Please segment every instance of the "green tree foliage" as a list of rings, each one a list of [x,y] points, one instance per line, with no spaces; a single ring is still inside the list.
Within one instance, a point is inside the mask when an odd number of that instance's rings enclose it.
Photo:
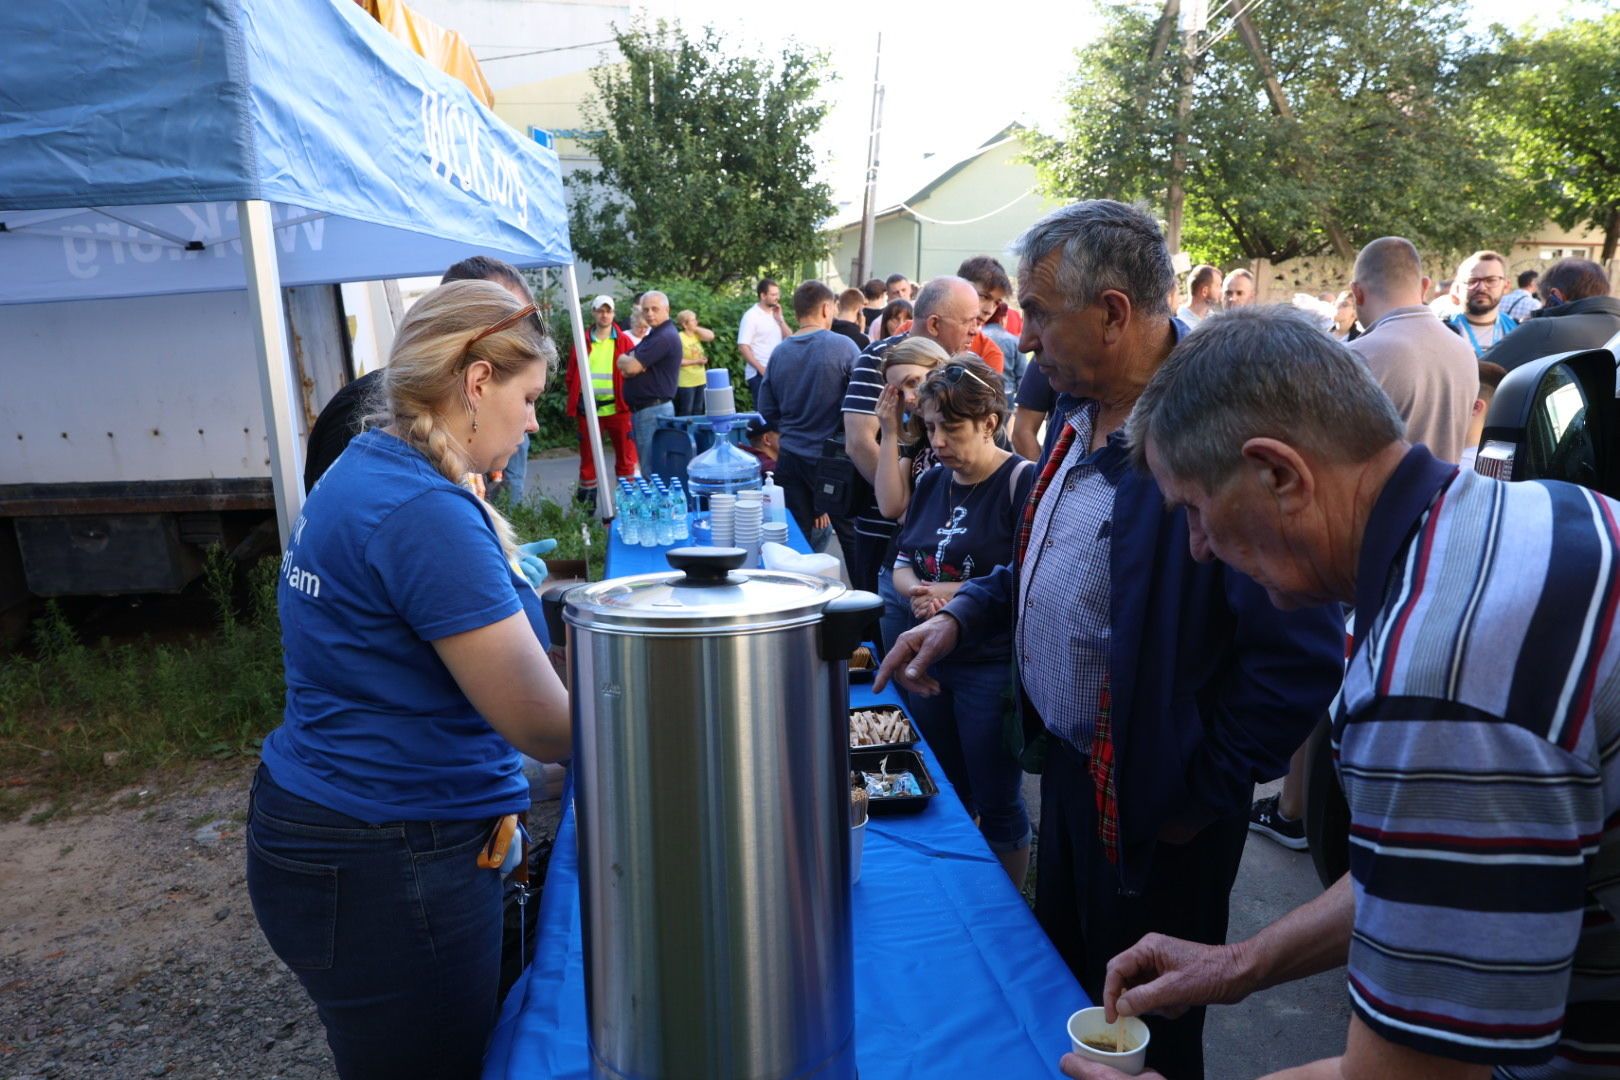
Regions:
[[[1451,0],[1270,0],[1249,11],[1295,118],[1287,120],[1272,109],[1260,69],[1236,31],[1221,36],[1222,16],[1211,21],[1208,46],[1195,61],[1194,96],[1190,116],[1183,245],[1197,258],[1225,263],[1241,258],[1287,259],[1330,249],[1330,218],[1353,246],[1388,233],[1408,236],[1426,250],[1452,252],[1508,240],[1524,229],[1526,209],[1512,198],[1502,131],[1469,124],[1473,101],[1491,66],[1482,62],[1482,45],[1460,32],[1461,5]],[[1047,191],[1062,198],[1107,197],[1144,201],[1163,212],[1176,119],[1180,33],[1174,33],[1162,62],[1150,58],[1160,5],[1100,5],[1106,27],[1095,43],[1080,50],[1063,134],[1038,140],[1033,153]]]
[[[715,288],[740,285],[764,271],[784,272],[822,256],[828,243],[819,226],[834,213],[829,186],[816,178],[817,164],[810,142],[827,111],[819,96],[825,69],[825,57],[789,44],[774,61],[736,52],[713,26],[690,38],[683,29],[660,22],[615,34],[625,64],[598,69],[594,76],[599,98],[586,108],[586,120],[601,132],[588,141],[601,169],[571,175],[571,229],[576,252],[601,273],[648,282],[681,277]]]
[[[1525,188],[1530,200],[1565,228],[1588,225],[1606,232],[1602,260],[1614,259],[1620,235],[1620,11],[1597,19],[1569,23],[1529,38],[1505,40],[1498,78],[1490,96],[1491,112],[1504,134],[1512,137],[1514,165],[1530,182]]]

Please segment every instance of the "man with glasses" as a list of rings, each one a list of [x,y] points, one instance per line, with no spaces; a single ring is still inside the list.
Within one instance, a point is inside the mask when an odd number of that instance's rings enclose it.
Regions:
[[[960,277],[946,276],[928,281],[917,297],[910,331],[873,342],[861,355],[850,377],[842,406],[846,452],[868,484],[875,482],[878,461],[879,429],[875,406],[883,388],[882,361],[889,348],[912,334],[933,340],[951,356],[965,350],[980,326],[980,299],[973,285]],[[882,516],[876,508],[875,499],[869,496],[855,515],[855,550],[844,553],[851,582],[856,588],[879,592],[878,571],[898,526]]]
[[[1019,240],[1018,300],[1025,319],[1021,343],[1060,396],[1009,564],[966,583],[940,613],[899,637],[879,670],[879,685],[895,676],[913,695],[939,692],[927,671],[957,648],[1012,626],[1027,768],[1042,772],[1035,915],[1091,999],[1099,1001],[1108,959],[1152,930],[1216,945],[1225,940],[1231,891],[1243,850],[1254,782],[1275,779],[1330,702],[1342,674],[1343,622],[1334,607],[1278,613],[1255,582],[1224,567],[1194,563],[1187,547],[1190,523],[1149,478],[1130,470],[1122,428],[1138,396],[1185,330],[1169,308],[1175,276],[1162,231],[1151,214],[1112,200],[1091,200],[1053,211]],[[1147,1063],[1171,1078],[1203,1076],[1201,1011],[1176,1020],[1152,1019]]]
[[[1483,358],[1488,350],[1517,326],[1518,322],[1501,310],[1501,303],[1507,292],[1508,279],[1505,258],[1494,251],[1481,250],[1468,257],[1459,267],[1454,289],[1463,296],[1463,310],[1448,320],[1448,325],[1468,342],[1477,358]]]

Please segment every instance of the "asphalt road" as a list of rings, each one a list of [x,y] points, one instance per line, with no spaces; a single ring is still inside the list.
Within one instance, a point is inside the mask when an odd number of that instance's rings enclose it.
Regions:
[[[1342,1053],[1349,1014],[1342,969],[1266,991],[1238,1005],[1213,1009],[1206,1024],[1207,1076],[1212,1080],[1241,1080]],[[1294,852],[1251,832],[1233,895],[1229,940],[1242,940],[1321,892],[1308,852]],[[569,457],[531,459],[527,487],[531,498],[537,491],[561,502],[572,495],[577,476],[577,459]],[[1032,814],[1038,814],[1038,780],[1029,776],[1024,789]],[[1260,793],[1272,794],[1280,784],[1260,788]]]

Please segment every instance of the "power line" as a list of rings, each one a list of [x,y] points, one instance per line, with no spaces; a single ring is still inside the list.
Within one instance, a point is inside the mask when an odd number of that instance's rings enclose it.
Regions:
[[[1035,192],[1033,185],[1009,202],[998,208],[987,213],[972,218],[954,221],[942,220],[930,217],[919,212],[905,202],[896,204],[916,218],[929,223],[941,226],[962,226],[976,223],[997,215],[1007,210]]]
[[[568,51],[615,43],[617,38],[569,45],[535,49],[505,54],[500,56],[482,57],[479,62],[483,63],[521,57]]]
[[[1219,30],[1212,33],[1206,38],[1202,46],[1193,54],[1194,58],[1201,56],[1206,52],[1216,43],[1227,35],[1248,12],[1264,3],[1264,0],[1251,0],[1238,10]]]

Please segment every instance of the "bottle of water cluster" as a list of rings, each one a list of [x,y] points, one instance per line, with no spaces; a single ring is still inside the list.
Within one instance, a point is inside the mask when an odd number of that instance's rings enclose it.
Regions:
[[[690,533],[688,521],[688,503],[680,480],[676,478],[670,492],[670,503],[674,519],[675,540],[678,542],[690,539]]]

